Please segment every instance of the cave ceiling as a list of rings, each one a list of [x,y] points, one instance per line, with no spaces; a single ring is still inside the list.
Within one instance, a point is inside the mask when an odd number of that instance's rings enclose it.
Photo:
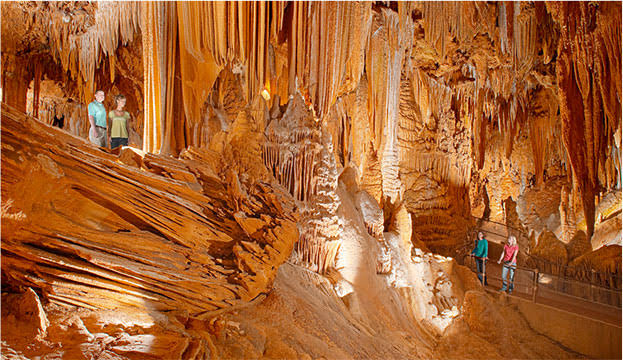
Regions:
[[[354,120],[353,108],[367,111],[368,127],[359,144],[347,145],[362,150],[352,157],[364,158],[368,148],[375,153],[384,178],[381,192],[393,198],[400,191],[396,176],[387,176],[396,165],[405,171],[405,154],[421,147],[454,157],[437,178],[459,177],[453,182],[462,186],[470,182],[471,172],[484,168],[488,144],[493,136],[501,136],[501,152],[510,160],[514,145],[523,137],[529,136],[537,182],[541,182],[549,146],[562,140],[563,150],[558,159],[567,165],[588,218],[594,217],[594,196],[615,182],[621,122],[621,3],[602,2],[360,2],[338,3],[272,2],[174,3],[132,2],[2,2],[2,46],[3,66],[10,69],[18,59],[24,59],[33,70],[38,59],[48,59],[48,73],[63,73],[55,79],[69,83],[81,102],[90,99],[97,85],[108,83],[108,89],[124,87],[136,95],[132,108],[146,119],[142,127],[142,146],[145,151],[175,155],[202,137],[201,123],[224,68],[241,77],[241,94],[246,104],[253,105],[264,91],[269,101],[285,105],[291,95],[299,92],[319,122],[340,131],[335,119],[341,114]],[[409,140],[413,133],[430,132],[429,143]],[[453,143],[431,134],[443,132],[458,139]],[[416,160],[411,169],[423,169],[430,160]],[[340,150],[334,133],[334,152]],[[448,119],[455,119],[451,129],[446,126]],[[21,74],[26,81],[33,78],[28,74]]]

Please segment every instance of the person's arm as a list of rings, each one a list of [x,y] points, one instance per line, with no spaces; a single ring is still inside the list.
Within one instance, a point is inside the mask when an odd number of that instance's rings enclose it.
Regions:
[[[483,246],[484,250],[483,257],[484,259],[488,259],[488,241],[485,239],[483,239]]]
[[[470,256],[479,256],[477,255],[479,252],[480,242],[478,239],[476,242],[476,245],[472,251],[471,250]]]
[[[514,252],[513,257],[511,261],[511,264],[516,264],[516,259],[518,252],[518,247],[517,247]]]
[[[129,139],[130,129],[130,123],[131,117],[129,113],[130,112],[126,112],[126,132]]]
[[[92,107],[90,103],[88,106],[88,118],[91,128],[94,128],[95,126],[95,119],[93,115],[92,114]]]
[[[497,263],[500,264],[505,254],[505,248],[504,248]]]
[[[115,110],[111,110],[106,117],[107,130],[106,128],[108,141],[109,146],[111,146],[112,125],[112,123],[111,116],[113,115],[113,111]]]

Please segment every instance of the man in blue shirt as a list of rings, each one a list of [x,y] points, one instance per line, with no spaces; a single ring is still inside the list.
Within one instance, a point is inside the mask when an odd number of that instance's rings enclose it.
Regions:
[[[105,94],[103,90],[97,90],[95,93],[95,100],[88,105],[88,116],[90,125],[89,134],[89,140],[94,144],[101,147],[107,147],[107,121],[106,110],[103,104],[102,104],[105,98]]]
[[[484,277],[484,285],[488,285],[485,272],[485,262],[487,258],[488,254],[488,243],[484,236],[483,232],[478,232],[478,239],[475,247],[472,251],[470,255],[475,257],[477,270],[477,275],[481,283],[483,283],[483,275]]]

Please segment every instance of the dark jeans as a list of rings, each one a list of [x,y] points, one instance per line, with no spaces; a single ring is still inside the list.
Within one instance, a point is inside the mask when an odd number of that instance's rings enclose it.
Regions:
[[[127,146],[128,144],[128,138],[111,138],[111,149],[113,149],[119,146]]]
[[[484,261],[484,259],[476,258],[475,257],[477,271],[477,275],[480,282],[482,283],[483,279],[483,272],[485,272],[484,277],[484,285],[488,285],[486,276],[486,272]]]

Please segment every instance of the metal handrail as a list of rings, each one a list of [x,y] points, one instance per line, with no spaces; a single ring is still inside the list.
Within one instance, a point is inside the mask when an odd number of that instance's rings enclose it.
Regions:
[[[540,261],[541,262],[546,263],[551,266],[558,266],[563,269],[562,276],[567,279],[576,281],[580,283],[587,284],[594,286],[599,286],[603,288],[608,289],[608,288],[595,284],[591,282],[582,281],[571,277],[566,274],[569,272],[575,272],[573,271],[568,271],[571,269],[575,270],[578,268],[567,265],[558,264],[534,255],[528,253],[528,259],[536,262]],[[614,276],[617,283],[622,283],[623,279],[621,274],[593,270],[591,267],[591,271],[597,274],[602,277]],[[471,215],[474,218],[480,221],[485,222],[501,225],[509,229],[515,230],[526,236],[527,236],[526,232],[522,230],[507,225],[496,221],[484,219]],[[503,235],[493,231],[482,229],[477,231],[481,231],[487,233],[496,235],[501,237],[505,237],[508,235]],[[523,269],[528,270],[532,270],[534,269],[524,267]],[[463,246],[465,247],[469,246],[469,243],[467,243]],[[559,275],[549,274],[555,276],[561,276]]]
[[[568,269],[577,269],[576,267],[572,267],[567,265],[559,264],[544,258],[534,255],[530,255],[529,259],[534,261],[538,261],[549,264],[548,265],[561,267],[563,269],[562,274],[557,275],[555,274],[549,274],[555,276],[561,276],[566,279],[575,281],[580,283],[589,284],[595,286],[599,286],[599,285],[588,282],[575,279],[567,275]],[[591,268],[590,271],[601,276],[601,275],[608,276],[614,276],[619,282],[623,281],[622,275],[617,273],[609,272],[597,271]]]
[[[600,301],[594,299],[595,290],[593,290],[594,286],[587,289],[590,293],[590,297],[586,297],[574,295],[568,292],[550,288],[546,286],[540,286],[539,289],[542,293],[544,291],[567,297],[584,301],[589,303],[596,304],[613,308],[621,310],[621,294],[622,293],[602,288],[600,289],[606,292],[609,299],[612,295],[616,297],[616,305],[612,305],[607,301]]]
[[[513,227],[506,224],[491,220],[489,220],[477,217],[478,216],[470,215],[474,218],[479,220],[480,221],[492,223],[504,226],[511,229],[515,230],[525,235],[527,235],[527,234],[524,230]]]
[[[530,268],[522,266],[516,265],[516,269],[519,270],[523,270],[525,271],[536,272],[534,271],[539,269]],[[467,257],[473,257],[469,255],[471,254],[465,254],[463,258],[463,260]],[[497,263],[497,261],[493,260],[491,260],[487,258],[489,261],[493,261]],[[551,274],[547,274],[547,275],[556,276],[556,275]],[[545,273],[539,272],[540,274],[544,274]],[[465,261],[462,262],[465,263]]]
[[[565,278],[560,276],[547,273],[540,273],[540,275],[542,275],[554,277],[559,279],[560,280],[578,285],[591,287],[601,291],[605,291],[615,293],[621,293],[621,289],[613,289],[602,286],[598,284],[588,283],[590,282],[585,282],[570,278]]]
[[[544,286],[539,287],[540,280],[540,276],[544,275],[547,276],[551,276],[560,279],[560,277],[552,274],[540,273],[538,269],[534,269],[518,266],[516,268],[516,275],[518,270],[529,272],[532,276],[532,283],[529,285],[532,289],[532,301],[536,302],[537,293],[540,288],[550,292],[591,303],[610,307],[619,310],[621,309],[620,305],[612,305],[607,303],[573,295],[566,292]],[[563,281],[574,282],[582,286],[590,288],[592,295],[595,288],[599,291],[603,291],[615,295],[621,294],[621,292],[596,285],[579,281],[572,279],[562,279]],[[493,276],[486,273],[486,267],[483,266],[483,274],[482,278],[479,282],[484,286],[484,280],[485,278],[502,281],[505,280],[497,276]],[[476,258],[469,255],[464,255],[463,262],[465,265],[465,257]],[[477,269],[475,269],[475,261],[470,264],[472,264],[476,273],[477,273]],[[527,286],[527,284],[518,284],[523,286]],[[516,281],[514,286],[517,286]]]
[[[570,294],[566,292],[553,289],[547,286],[542,286],[543,289],[561,294],[562,294],[580,299],[583,299],[587,301],[591,301],[592,300]],[[590,287],[596,288],[596,290],[605,292],[613,294],[621,294],[621,292],[603,287],[604,286],[592,285],[588,285],[589,288]],[[579,285],[587,285],[586,283],[579,283]]]
[[[478,230],[481,231],[485,233],[492,234],[502,237],[506,238],[507,236],[508,235],[501,234],[493,231],[482,229]]]

